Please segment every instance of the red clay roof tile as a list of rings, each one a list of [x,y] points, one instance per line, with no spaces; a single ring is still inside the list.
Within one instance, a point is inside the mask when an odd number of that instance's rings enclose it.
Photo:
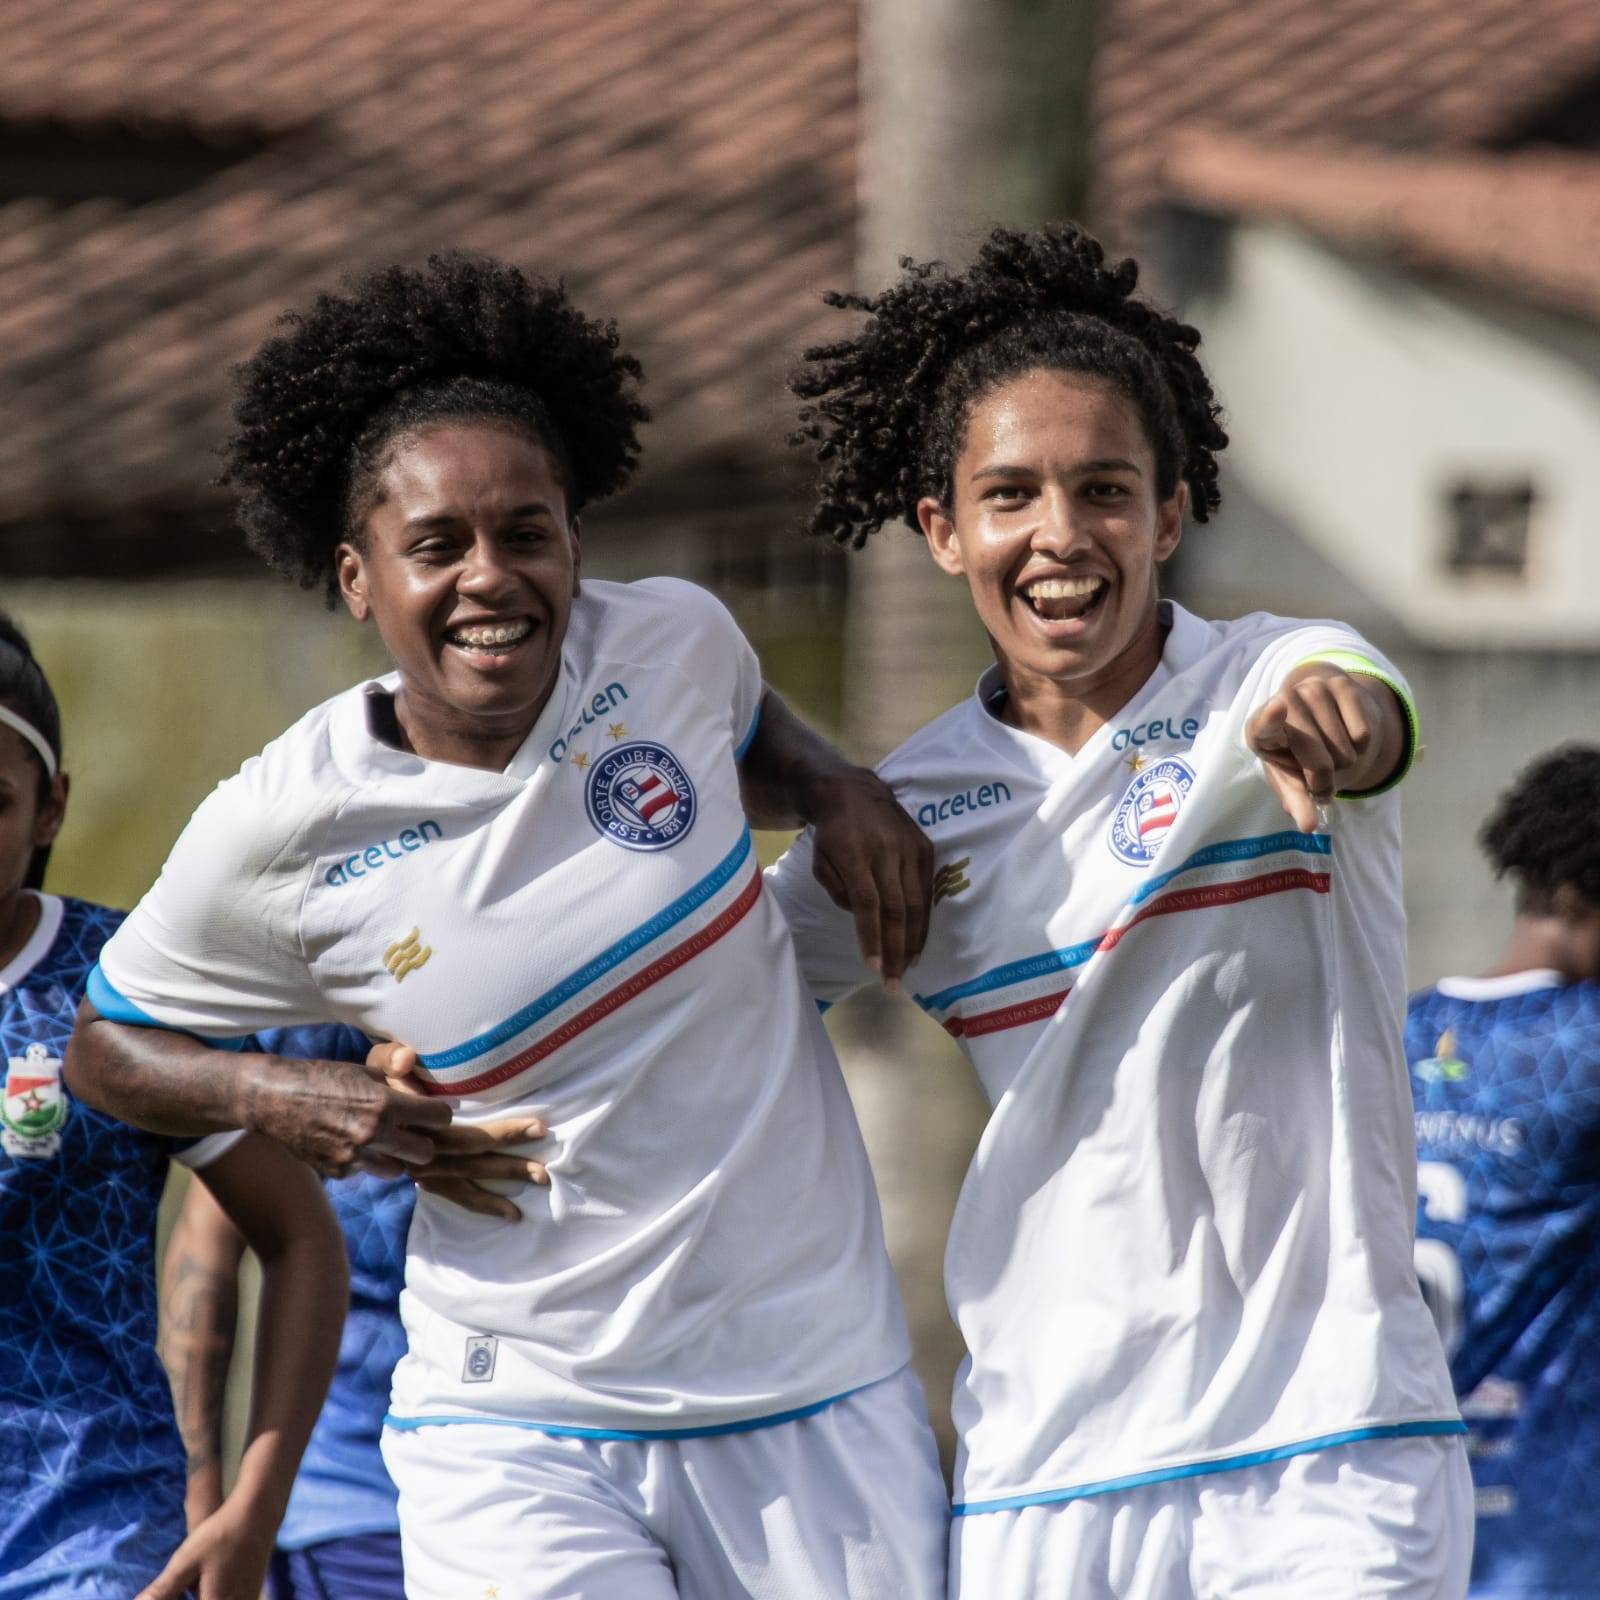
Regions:
[[[450,8],[423,0],[11,0],[0,70],[0,143],[20,118],[46,118],[115,143],[117,125],[167,140],[245,139],[240,158],[172,197],[135,205],[68,205],[42,197],[0,205],[0,521],[124,510],[131,495],[162,504],[206,504],[214,443],[226,429],[227,369],[264,334],[274,313],[367,264],[456,245],[483,248],[566,275],[588,308],[620,317],[627,341],[651,356],[647,396],[659,411],[646,474],[690,470],[709,442],[769,456],[777,436],[749,424],[773,403],[773,366],[816,332],[819,287],[848,284],[853,269],[856,9],[851,0],[637,0],[601,7],[584,0],[485,0]]]

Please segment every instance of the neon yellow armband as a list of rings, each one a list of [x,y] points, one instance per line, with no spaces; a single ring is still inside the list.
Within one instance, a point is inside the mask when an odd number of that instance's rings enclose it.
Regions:
[[[1384,793],[1400,784],[1408,774],[1420,748],[1420,725],[1415,703],[1407,688],[1383,667],[1356,651],[1336,649],[1313,654],[1295,663],[1290,672],[1301,666],[1317,662],[1327,662],[1353,675],[1373,677],[1388,687],[1396,696],[1403,710],[1406,733],[1406,747],[1393,774],[1382,784],[1364,791],[1340,791],[1338,799],[1370,798]]]

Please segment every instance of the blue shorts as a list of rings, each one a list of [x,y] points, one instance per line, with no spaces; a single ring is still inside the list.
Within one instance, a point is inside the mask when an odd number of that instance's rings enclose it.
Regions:
[[[295,1550],[275,1550],[266,1590],[271,1600],[405,1600],[400,1538],[397,1533],[374,1533],[326,1541]]]

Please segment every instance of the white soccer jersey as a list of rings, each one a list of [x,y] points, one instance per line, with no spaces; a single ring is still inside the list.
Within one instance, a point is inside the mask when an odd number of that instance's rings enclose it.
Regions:
[[[576,1431],[697,1430],[803,1410],[888,1375],[908,1359],[908,1345],[868,1165],[835,1058],[798,972],[783,920],[765,893],[740,804],[736,761],[757,717],[762,682],[754,655],[721,605],[693,585],[662,579],[627,585],[587,582],[574,605],[557,685],[539,721],[504,773],[427,761],[382,742],[368,721],[379,685],[353,689],[316,709],[216,790],[196,813],[152,890],[105,949],[90,995],[103,1014],[232,1040],[269,1025],[332,1020],[413,1045],[468,1124],[527,1111],[547,1120],[550,1187],[518,1190],[523,1220],[509,1225],[419,1194],[402,1307],[411,1350],[395,1374],[396,1417],[502,1418]]]
[[[993,668],[976,696],[916,733],[881,769],[936,844],[936,899],[928,948],[911,976],[919,1004],[961,1043],[994,1106],[954,1215],[946,1262],[948,1298],[971,1353],[956,1383],[959,1512],[1061,1499],[1272,1458],[1376,1433],[1459,1431],[1450,1380],[1411,1266],[1416,1193],[1410,1097],[1400,1035],[1405,969],[1398,806],[1394,795],[1338,802],[1327,834],[1296,831],[1243,740],[1246,722],[1302,660],[1326,656],[1399,682],[1365,643],[1338,625],[1257,616],[1209,624],[1173,606],[1163,660],[1144,688],[1074,756],[1002,722],[987,706],[1001,686]],[[848,921],[812,883],[809,842],[802,839],[770,876],[816,993],[831,1000],[864,979]]]

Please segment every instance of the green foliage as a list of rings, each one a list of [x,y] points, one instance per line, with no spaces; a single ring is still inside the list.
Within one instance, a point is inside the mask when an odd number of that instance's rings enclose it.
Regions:
[[[29,634],[62,707],[65,766],[73,781],[67,821],[53,854],[47,888],[116,905],[131,906],[151,883],[182,825],[208,791],[310,707],[337,690],[384,668],[375,637],[307,595],[264,581],[192,581],[146,585],[73,582],[7,585],[5,604]]]
[[[286,585],[243,579],[134,585],[87,582],[7,584],[4,603],[28,633],[62,706],[66,769],[73,779],[68,820],[52,857],[48,888],[114,905],[131,906],[154,879],[174,839],[205,794],[307,710],[341,689],[387,669],[377,635]],[[837,725],[840,688],[840,619],[809,607],[794,610],[730,596],[761,655],[769,678],[798,710],[831,732]],[[777,834],[761,838],[764,859],[773,859],[787,840]]]

